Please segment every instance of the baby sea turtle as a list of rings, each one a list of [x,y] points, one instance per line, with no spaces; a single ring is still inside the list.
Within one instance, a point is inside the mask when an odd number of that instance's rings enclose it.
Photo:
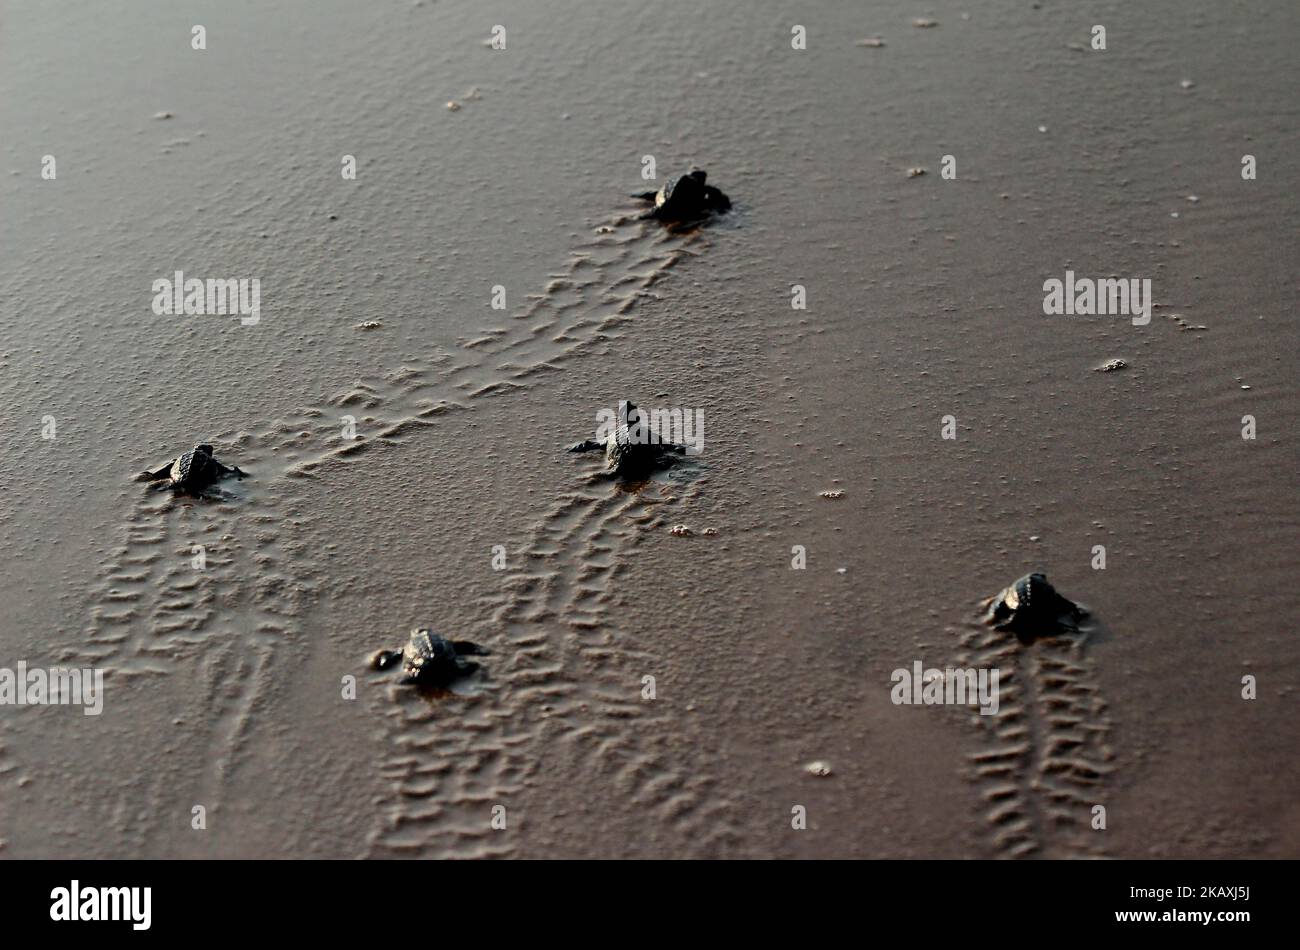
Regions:
[[[724,213],[731,208],[730,199],[719,189],[706,184],[707,172],[696,169],[683,176],[671,179],[658,191],[646,192],[632,196],[644,201],[653,202],[654,206],[641,217],[676,223],[697,221],[713,213]]]
[[[1078,621],[1087,614],[1086,610],[1059,594],[1048,581],[1045,574],[1035,572],[1023,576],[997,595],[980,603],[985,622],[996,629],[1014,632],[1023,639],[1065,631],[1074,632],[1078,630]]]
[[[382,650],[373,655],[370,661],[371,668],[385,670],[402,660],[402,676],[399,683],[443,687],[460,677],[470,675],[479,668],[479,664],[465,659],[467,655],[489,655],[487,650],[469,641],[451,641],[433,633],[428,628],[416,628],[411,632],[408,644],[404,650]]]
[[[169,479],[172,489],[191,494],[199,494],[219,480],[230,475],[242,478],[248,475],[237,467],[229,467],[214,459],[212,444],[199,444],[154,472],[146,471],[139,476],[139,480],[152,481]]]
[[[627,399],[619,403],[616,425],[603,441],[587,440],[568,447],[569,452],[605,451],[606,476],[622,478],[646,477],[654,469],[670,466],[686,453],[686,446],[660,440],[641,411]]]

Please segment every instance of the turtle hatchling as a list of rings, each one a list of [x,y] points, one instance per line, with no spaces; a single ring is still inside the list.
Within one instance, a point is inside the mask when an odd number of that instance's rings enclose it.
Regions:
[[[471,655],[489,655],[487,650],[469,641],[448,640],[422,627],[411,631],[408,645],[402,650],[381,650],[372,656],[370,664],[376,670],[387,670],[399,661],[403,662],[400,683],[442,687],[461,677],[470,675],[479,669],[479,664],[464,658]]]
[[[722,191],[706,183],[707,172],[696,169],[683,176],[671,179],[659,190],[637,194],[632,197],[653,203],[653,207],[641,216],[668,222],[681,223],[697,221],[715,213],[723,213],[731,209],[731,201]]]
[[[660,440],[642,411],[628,400],[619,402],[616,424],[603,441],[588,440],[574,444],[567,449],[571,452],[603,451],[605,455],[605,474],[609,477],[634,479],[647,477],[654,469],[670,466],[687,453],[686,446]]]
[[[248,475],[237,467],[227,466],[215,459],[213,446],[209,444],[200,444],[155,471],[145,471],[139,476],[139,480],[152,481],[168,479],[172,489],[190,494],[200,494],[221,479],[232,475],[241,478]]]
[[[985,623],[999,630],[1012,631],[1023,639],[1066,631],[1078,631],[1078,620],[1087,615],[1086,610],[1059,594],[1048,581],[1045,574],[1035,572],[1025,575],[995,596],[980,603]]]

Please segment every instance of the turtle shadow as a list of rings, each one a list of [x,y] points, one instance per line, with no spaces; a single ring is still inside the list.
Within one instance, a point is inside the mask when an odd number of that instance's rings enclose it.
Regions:
[[[589,474],[585,480],[589,483],[612,483],[618,493],[637,495],[642,494],[646,489],[656,485],[660,486],[690,483],[702,477],[707,471],[702,464],[690,457],[674,459],[670,464],[657,464],[647,469],[640,469],[633,472],[613,472],[601,471]]]
[[[684,237],[698,234],[705,230],[735,230],[741,228],[740,217],[737,207],[733,205],[732,209],[724,213],[713,212],[705,214],[701,217],[677,221],[662,220],[642,215],[636,217],[649,223],[657,223],[663,231],[671,235]]]
[[[663,470],[663,472],[656,472],[634,476],[621,476],[600,472],[588,478],[588,482],[613,482],[616,493],[622,495],[642,495],[648,489],[670,485],[686,485],[704,476],[702,472],[687,473],[676,470]]]
[[[447,681],[435,683],[404,683],[396,682],[382,676],[375,676],[376,684],[388,683],[395,696],[414,695],[427,704],[435,705],[457,700],[472,699],[487,695],[497,688],[487,670],[480,666],[474,671]]]
[[[475,698],[489,693],[493,689],[491,677],[481,668],[473,673],[455,679],[448,683],[436,685],[414,684],[412,691],[423,700],[431,704],[461,699]]]
[[[1114,637],[1110,627],[1104,621],[1091,611],[1087,611],[1080,626],[1080,638],[1085,646],[1102,645],[1111,641]]]
[[[169,494],[177,504],[188,502],[196,502],[200,504],[213,504],[237,502],[246,500],[247,494],[230,491],[216,486],[212,486],[197,492],[178,488],[168,484],[151,484],[146,487],[147,492]]]
[[[1109,642],[1113,636],[1109,627],[1091,611],[1082,605],[1078,605],[1083,614],[1075,621],[1067,620],[1065,614],[1053,624],[1018,625],[1014,624],[990,625],[993,629],[1013,634],[1022,647],[1027,647],[1040,642],[1076,643],[1088,647]]]
[[[179,487],[165,479],[151,479],[147,471],[131,477],[130,482],[144,484],[146,493],[166,493],[178,500],[189,500],[204,503],[226,503],[245,500],[247,495],[241,492],[231,491],[221,486],[232,483],[238,485],[251,476],[246,471],[229,475],[198,491]]]
[[[698,217],[678,220],[659,218],[647,210],[620,212],[613,221],[613,227],[622,227],[635,222],[640,222],[650,226],[655,226],[661,232],[676,236],[687,236],[698,233],[706,229],[734,230],[740,228],[743,217],[744,206],[733,201],[726,211],[706,211]]]

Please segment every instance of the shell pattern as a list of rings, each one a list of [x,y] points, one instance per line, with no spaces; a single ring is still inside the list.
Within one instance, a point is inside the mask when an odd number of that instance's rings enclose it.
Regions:
[[[197,447],[180,456],[173,464],[171,475],[172,482],[177,485],[200,487],[210,481],[215,468],[211,455]]]

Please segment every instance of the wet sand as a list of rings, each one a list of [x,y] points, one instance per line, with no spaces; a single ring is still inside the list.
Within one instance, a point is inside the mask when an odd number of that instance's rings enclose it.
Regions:
[[[816,5],[793,15],[766,4],[572,4],[441,3],[237,5],[7,5],[3,21],[0,411],[4,429],[0,666],[91,665],[106,672],[105,712],[0,705],[0,857],[1300,857],[1296,729],[1297,408],[1295,8],[1230,9],[1208,2],[1144,4]],[[705,411],[704,455],[633,493],[587,478],[600,464],[562,448],[591,434],[596,411],[623,399]],[[491,648],[485,674],[432,702],[365,664],[420,623]],[[1034,568],[1092,611],[1084,636],[1018,644],[978,624],[976,603]],[[676,234],[634,216],[645,154],[664,178],[697,163],[737,204],[707,228]],[[892,704],[890,674],[915,662],[1003,669],[1001,712]],[[151,282],[179,269],[195,276],[261,278],[262,321],[154,315]],[[1066,273],[1151,279],[1156,308],[1145,327],[1116,316],[1043,315],[1043,282]],[[211,504],[150,491],[129,477],[202,439],[254,476]],[[508,27],[505,52],[484,46],[494,23]],[[1108,50],[1088,50],[1092,24],[1107,26]],[[790,49],[791,22],[807,26],[808,50]],[[189,47],[193,23],[207,26],[207,50]],[[339,176],[343,154],[358,157],[356,181]],[[1241,155],[1257,156],[1258,178],[1242,180]],[[807,287],[807,310],[791,309],[791,285]],[[41,180],[42,155],[57,157],[57,179]]]

